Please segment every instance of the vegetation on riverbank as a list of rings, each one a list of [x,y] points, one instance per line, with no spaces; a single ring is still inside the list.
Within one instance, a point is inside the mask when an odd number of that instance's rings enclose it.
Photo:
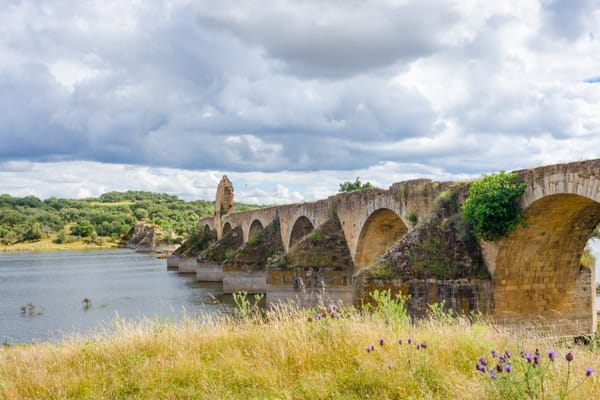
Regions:
[[[310,311],[282,308],[260,316],[251,307],[242,313],[247,318],[215,317],[202,321],[187,320],[179,325],[157,322],[130,324],[115,320],[116,332],[88,336],[54,344],[45,343],[4,347],[0,349],[0,399],[42,398],[181,399],[251,398],[354,399],[471,399],[476,398],[499,399],[595,398],[600,387],[596,374],[600,369],[600,360],[595,353],[595,346],[580,346],[539,337],[511,334],[485,322],[452,318],[434,306],[429,320],[411,324],[401,306],[388,298],[369,314],[361,314],[334,306]]]
[[[7,194],[0,195],[0,250],[46,250],[69,249],[106,248],[115,247],[128,240],[136,223],[142,222],[159,226],[166,240],[175,243],[181,242],[196,230],[196,224],[199,218],[214,215],[214,202],[200,200],[187,202],[171,195],[137,191],[105,193],[97,198],[77,199],[68,199],[52,198],[41,200],[34,196],[14,197]],[[236,210],[240,211],[258,207],[244,204],[235,204]]]

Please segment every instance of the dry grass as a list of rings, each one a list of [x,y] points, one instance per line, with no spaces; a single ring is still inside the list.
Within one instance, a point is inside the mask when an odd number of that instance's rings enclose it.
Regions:
[[[381,318],[354,314],[338,319],[307,320],[307,311],[281,309],[260,323],[255,319],[236,321],[226,317],[202,321],[186,321],[178,326],[154,322],[126,324],[116,320],[116,331],[77,338],[54,344],[44,343],[0,348],[0,398],[5,399],[299,399],[426,399],[520,398],[503,396],[498,389],[500,380],[493,381],[475,369],[476,359],[494,349],[511,351],[516,359],[511,379],[519,380],[518,353],[521,348],[535,350],[556,349],[557,358],[547,371],[545,392],[548,399],[559,392],[567,373],[565,357],[568,344],[561,345],[542,338],[527,338],[512,336],[486,323],[470,323],[465,320],[424,322],[416,325],[401,323],[390,325]],[[571,382],[585,382],[567,397],[573,399],[597,398],[600,385],[594,375],[585,379],[585,368],[590,367],[600,372],[600,360],[588,347],[576,346],[573,351]],[[415,344],[427,342],[427,348],[418,350]],[[376,349],[368,353],[364,348],[372,343]],[[405,343],[410,336],[412,345]]]
[[[94,243],[87,240],[81,239],[66,243],[59,244],[55,242],[56,238],[56,233],[50,236],[37,241],[21,242],[8,245],[0,244],[0,251],[28,251],[32,252],[47,251],[72,250],[90,250],[109,249],[123,247],[121,243],[109,237],[99,237],[99,242]]]

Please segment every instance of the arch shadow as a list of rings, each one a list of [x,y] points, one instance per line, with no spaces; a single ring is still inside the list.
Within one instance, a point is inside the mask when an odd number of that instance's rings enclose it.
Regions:
[[[373,212],[366,220],[361,230],[358,241],[355,259],[355,265],[357,269],[367,267],[377,260],[378,257],[394,243],[408,232],[408,229],[400,217],[392,210],[386,208],[382,208]]]
[[[297,244],[306,236],[311,233],[315,229],[312,223],[306,216],[301,216],[295,221],[290,237],[288,250],[292,248]]]
[[[585,321],[593,321],[595,309],[595,271],[580,265],[582,255],[586,244],[600,222],[600,203],[584,196],[573,194],[557,194],[546,196],[531,203],[524,211],[528,227],[520,227],[497,243],[498,250],[493,269],[495,308],[496,318],[505,323],[520,323],[537,317],[549,321],[565,321],[572,325],[574,320]]]

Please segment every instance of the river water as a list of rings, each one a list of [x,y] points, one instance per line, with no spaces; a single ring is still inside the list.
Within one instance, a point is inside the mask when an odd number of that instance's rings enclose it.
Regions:
[[[90,252],[67,251],[38,253],[0,253],[0,343],[17,343],[52,340],[75,333],[83,333],[96,328],[109,328],[117,316],[131,321],[144,318],[174,321],[181,320],[185,315],[195,317],[207,313],[215,313],[231,309],[231,296],[222,296],[222,283],[196,283],[194,277],[166,271],[166,261],[128,250],[121,249]],[[591,240],[590,246],[596,259],[600,260],[600,240]],[[600,282],[600,262],[596,264],[596,279]],[[91,300],[91,306],[86,308],[83,302],[84,297]],[[600,297],[597,301],[600,310]],[[29,303],[35,307],[28,308]]]
[[[185,315],[192,316],[223,311],[231,306],[231,298],[222,296],[222,284],[199,283],[194,281],[194,276],[184,276],[167,271],[165,260],[123,249],[113,250],[77,252],[69,251],[34,253],[0,253],[0,343],[17,343],[60,339],[64,334],[82,333],[101,327],[109,328],[117,316],[130,321],[145,318],[175,321],[181,320]],[[91,299],[91,307],[85,307],[84,298]]]

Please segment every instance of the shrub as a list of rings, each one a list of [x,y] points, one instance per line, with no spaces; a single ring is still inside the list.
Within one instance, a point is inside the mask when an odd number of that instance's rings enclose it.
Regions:
[[[476,237],[486,240],[495,240],[515,230],[519,224],[524,224],[525,220],[518,202],[519,197],[523,194],[526,187],[526,183],[516,182],[516,173],[507,173],[503,171],[497,174],[486,176],[470,185],[468,196],[463,207],[463,215],[470,224]]]
[[[354,182],[346,181],[340,184],[339,192],[349,192],[359,190],[369,189],[373,188],[373,185],[369,182],[362,183],[359,177],[358,176]]]

